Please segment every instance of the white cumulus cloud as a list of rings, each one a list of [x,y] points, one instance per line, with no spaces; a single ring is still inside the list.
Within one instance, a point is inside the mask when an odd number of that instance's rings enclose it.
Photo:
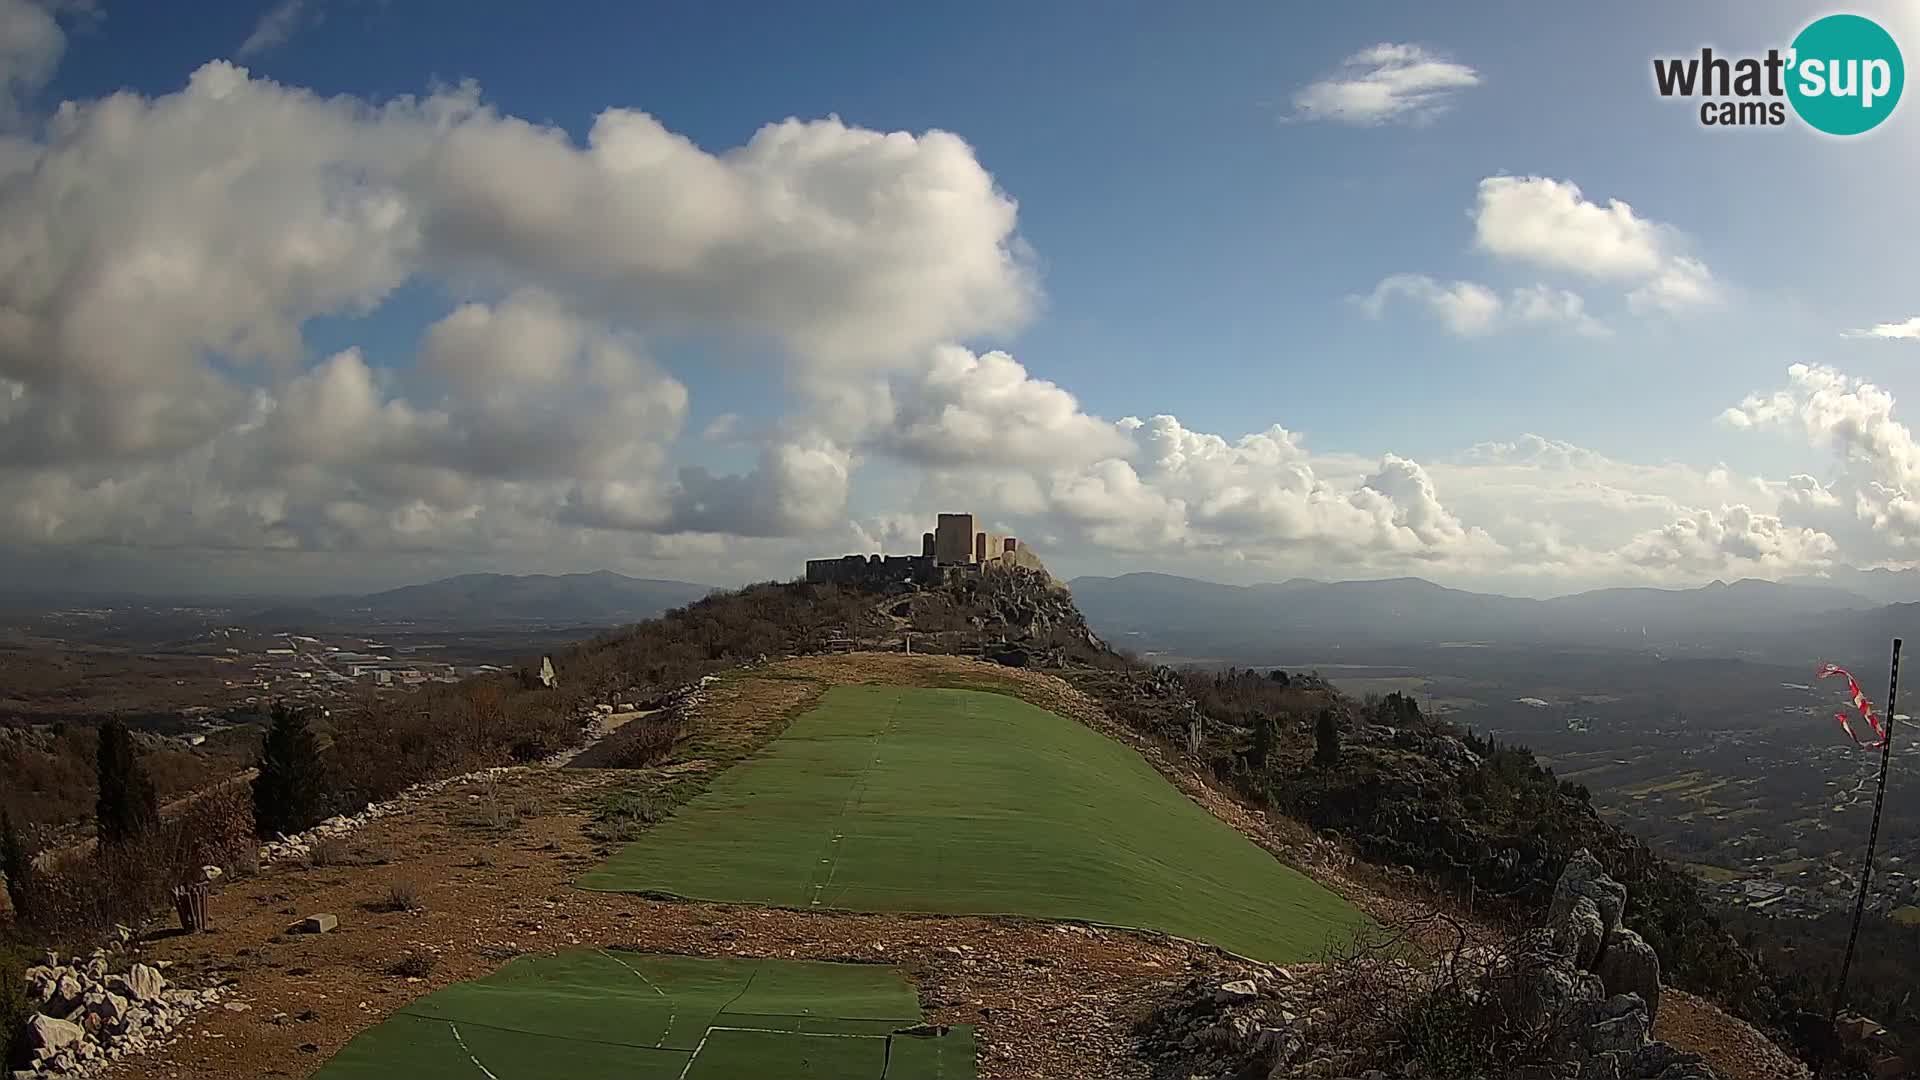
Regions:
[[[1460,92],[1480,84],[1479,72],[1464,64],[1444,58],[1419,45],[1382,43],[1349,56],[1335,72],[1296,91],[1292,99],[1296,117],[1307,120],[1324,120],[1366,127],[1391,122],[1424,123],[1444,112]]]
[[[1016,207],[957,135],[869,131],[832,119],[770,123],[740,146],[710,152],[632,108],[604,109],[584,138],[495,111],[472,85],[380,103],[316,95],[213,61],[171,95],[118,94],[64,105],[36,139],[11,142],[0,202],[0,505],[0,541],[335,549],[551,550],[579,530],[661,538],[714,531],[755,538],[833,526],[843,513],[855,452],[805,417],[756,435],[760,460],[741,476],[673,466],[669,455],[689,408],[685,387],[648,358],[648,336],[686,334],[772,347],[791,371],[882,382],[894,370],[932,396],[904,414],[901,446],[1006,422],[1015,454],[1043,453],[1018,432],[1063,425],[1055,440],[1105,431],[998,354],[928,371],[923,360],[944,342],[1012,329],[1030,312],[1038,292],[1015,231]],[[425,331],[417,359],[349,348],[315,362],[303,334],[310,319],[368,313],[413,282],[454,294],[456,303]],[[37,85],[60,40],[44,9],[0,0],[6,25],[56,33],[8,35],[9,87]]]
[[[1781,511],[1789,520],[1832,533],[1855,563],[1863,566],[1885,558],[1909,559],[1920,544],[1920,448],[1909,425],[1895,417],[1895,397],[1883,388],[1825,366],[1797,364],[1788,369],[1786,386],[1769,394],[1753,394],[1722,414],[1721,420],[1734,429],[1782,430],[1802,436],[1811,447],[1831,451],[1839,457],[1839,474],[1825,483],[1803,474],[1790,480]]]
[[[1494,176],[1481,180],[1473,214],[1476,246],[1492,255],[1633,287],[1628,301],[1638,310],[1655,309],[1674,311],[1714,304],[1719,296],[1719,287],[1705,263],[1683,252],[1683,239],[1675,228],[1640,216],[1629,204],[1614,198],[1603,205],[1588,200],[1575,183],[1545,177]]]
[[[1423,274],[1395,274],[1382,279],[1368,295],[1355,298],[1369,317],[1379,319],[1391,301],[1402,298],[1423,307],[1455,336],[1480,337],[1524,326],[1557,326],[1587,337],[1607,336],[1608,328],[1586,312],[1583,298],[1572,292],[1539,285],[1514,288],[1504,295],[1487,286],[1471,281],[1440,281]]]
[[[1920,316],[1914,316],[1903,321],[1876,324],[1868,328],[1842,331],[1842,337],[1884,340],[1920,340]]]
[[[912,462],[944,466],[978,464],[1054,464],[1097,459],[1122,452],[1127,441],[1107,422],[1083,412],[1075,395],[1050,381],[1032,377],[1021,363],[1002,351],[976,355],[958,345],[935,348],[929,363],[915,372],[895,377],[886,388],[880,427],[866,441]]]

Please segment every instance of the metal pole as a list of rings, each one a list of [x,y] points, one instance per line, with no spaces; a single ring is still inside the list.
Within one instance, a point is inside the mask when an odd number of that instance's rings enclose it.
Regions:
[[[1830,1019],[1830,1038],[1835,1045],[1839,1039],[1837,1022],[1845,1001],[1846,987],[1869,888],[1889,766],[1896,704],[1897,684],[1901,639],[1895,638],[1892,643],[1892,657],[1882,750],[1873,816],[1848,940],[1834,996]]]

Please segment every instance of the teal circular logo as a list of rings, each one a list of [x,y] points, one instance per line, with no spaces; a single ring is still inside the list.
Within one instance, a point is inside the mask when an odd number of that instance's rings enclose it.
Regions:
[[[1904,83],[1904,68],[1900,50],[1891,36],[1877,22],[1858,15],[1836,13],[1809,24],[1792,42],[1787,91],[1794,109],[1804,121],[1819,131],[1834,135],[1855,135],[1873,129],[1892,113],[1900,98]]]

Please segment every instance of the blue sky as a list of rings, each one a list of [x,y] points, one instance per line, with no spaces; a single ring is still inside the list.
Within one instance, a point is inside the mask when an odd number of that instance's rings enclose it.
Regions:
[[[766,124],[838,116],[849,129],[956,133],[1019,213],[1009,244],[1032,270],[1031,313],[951,336],[971,350],[1003,349],[1101,421],[1166,414],[1228,441],[1281,424],[1335,476],[1342,461],[1399,456],[1435,468],[1479,443],[1539,434],[1628,466],[1726,467],[1777,486],[1796,472],[1839,484],[1846,459],[1827,448],[1831,431],[1753,432],[1715,419],[1750,393],[1786,388],[1790,364],[1821,365],[1907,398],[1920,342],[1842,339],[1841,332],[1920,314],[1905,238],[1920,232],[1920,210],[1905,190],[1920,160],[1920,125],[1909,106],[1871,136],[1837,140],[1803,127],[1704,130],[1687,103],[1658,99],[1649,76],[1653,56],[1765,51],[1829,9],[1796,3],[1563,5],[1011,4],[866,6],[569,4],[560,12],[533,6],[307,0],[267,40],[241,52],[273,5],[211,2],[189,21],[159,6],[99,2],[96,18],[61,10],[66,50],[44,85],[21,94],[24,137],[53,142],[43,125],[60,101],[92,102],[123,88],[148,101],[176,94],[205,62],[229,58],[277,86],[376,104],[470,81],[498,114],[561,127],[579,146],[603,109],[639,109],[712,155],[743,146]],[[1475,239],[1479,184],[1498,176],[1552,178],[1600,206],[1617,199],[1711,273],[1717,302],[1681,312],[1631,310],[1629,284],[1492,251]],[[762,446],[699,438],[721,413],[791,430],[809,410],[782,344],[623,322],[635,334],[688,393],[671,460],[735,473],[751,469]],[[1500,579],[1494,555],[1455,565],[1408,547],[1410,562],[1329,554],[1322,537],[1252,559],[1229,541],[1097,541],[1085,515],[1056,530],[1045,506],[1014,499],[1000,517],[1071,540],[1088,570],[1150,565],[1252,579],[1326,565],[1324,576],[1367,576],[1403,569],[1482,582]],[[1302,116],[1295,95],[1379,43],[1401,44],[1473,73],[1429,118],[1358,125]],[[383,293],[372,315],[345,307],[300,318],[305,365],[357,344],[373,369],[411,370],[425,330],[463,301],[500,299],[429,273]],[[1498,293],[1537,286],[1576,293],[1608,335],[1584,336],[1547,322],[1461,337],[1405,296],[1370,311],[1360,300],[1396,273],[1478,283]],[[927,511],[932,491],[1004,491],[1007,477],[964,480],[844,432],[835,437],[858,461],[842,515],[851,522]],[[1920,41],[1920,7],[1862,4],[1900,39]],[[1640,493],[1682,511],[1721,512],[1684,484]],[[1853,563],[1897,561],[1905,545],[1883,536],[1837,556]],[[838,529],[812,520],[783,532],[799,549]],[[1714,566],[1670,563],[1660,581],[1713,576]],[[789,548],[731,551],[742,573]],[[1633,575],[1595,562],[1565,582]],[[513,551],[469,551],[463,558],[518,567]],[[1761,559],[1747,571],[1806,569]],[[1524,588],[1558,588],[1550,572]]]

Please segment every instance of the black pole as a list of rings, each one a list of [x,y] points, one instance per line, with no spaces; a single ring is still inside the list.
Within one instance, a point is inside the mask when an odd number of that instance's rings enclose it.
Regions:
[[[1837,1024],[1844,1003],[1848,978],[1868,893],[1889,768],[1895,711],[1901,639],[1895,638],[1892,643],[1892,661],[1877,790],[1869,836],[1851,927],[1831,1010],[1829,1038],[1837,1044],[1839,1036]]]

